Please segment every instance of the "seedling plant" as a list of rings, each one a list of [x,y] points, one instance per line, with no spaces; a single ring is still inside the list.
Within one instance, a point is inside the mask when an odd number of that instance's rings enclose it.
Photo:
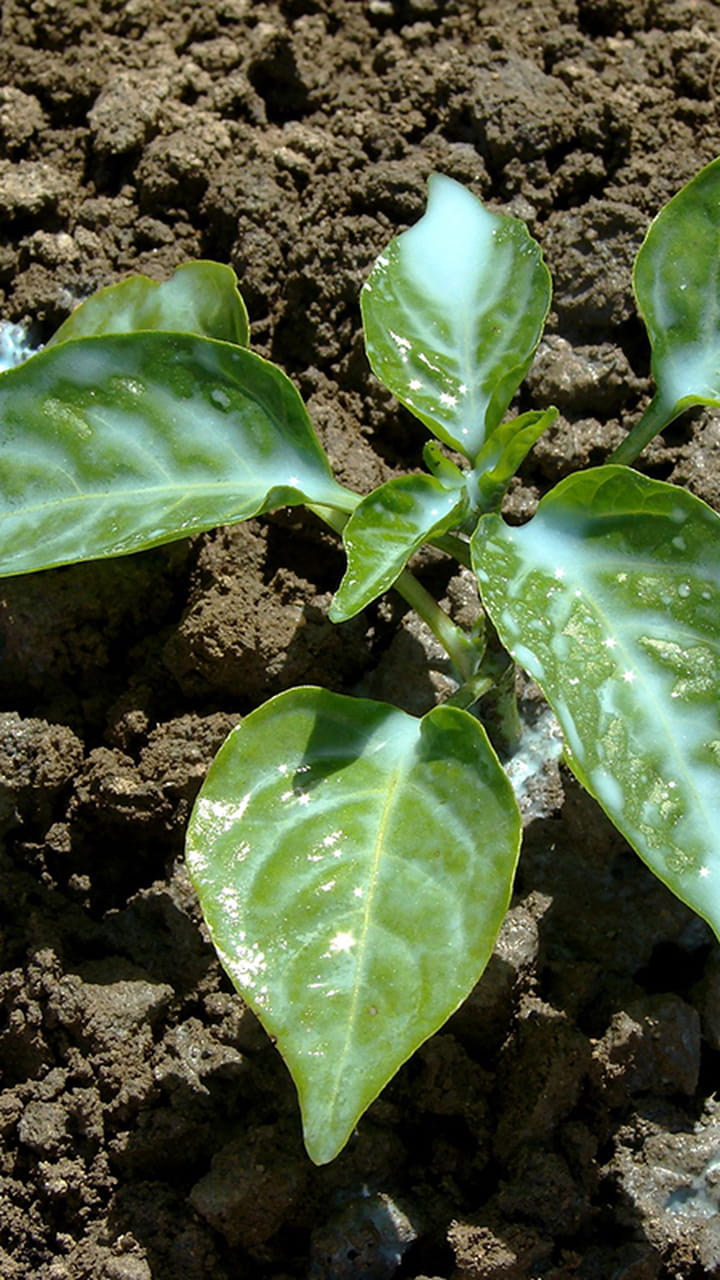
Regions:
[[[289,689],[248,714],[221,747],[197,799],[187,834],[187,861],[212,939],[230,978],[276,1042],[297,1085],[308,1153],[319,1164],[340,1152],[361,1116],[399,1066],[456,1011],[484,970],[508,905],[522,832],[518,805],[498,755],[474,711],[480,698],[495,695],[496,745],[508,753],[519,730],[514,699],[515,662],[537,680],[563,731],[567,765],[653,872],[720,935],[720,517],[691,493],[637,473],[630,465],[653,436],[691,405],[720,406],[720,159],[702,170],[657,216],[638,254],[633,285],[651,343],[655,397],[607,464],[571,475],[552,488],[523,527],[512,527],[499,514],[504,494],[524,457],[557,416],[552,408],[507,416],[543,331],[552,289],[539,247],[522,223],[490,211],[456,181],[432,176],[426,213],[379,256],[361,294],[365,340],[372,371],[432,434],[424,453],[427,472],[394,478],[362,497],[336,481],[297,392],[282,371],[248,349],[247,314],[230,269],[206,261],[187,264],[163,285],[136,276],[89,299],[70,316],[43,351],[0,377],[0,573],[7,575],[129,553],[287,506],[303,504],[342,536],[348,565],[329,612],[334,622],[348,620],[393,586],[422,617],[450,655],[458,691],[419,719],[388,704],[311,687]],[[468,634],[458,628],[406,566],[424,543],[439,548],[476,574],[485,623]]]

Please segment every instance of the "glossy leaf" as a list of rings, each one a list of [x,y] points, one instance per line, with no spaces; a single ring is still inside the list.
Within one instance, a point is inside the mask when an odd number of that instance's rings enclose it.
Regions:
[[[178,268],[170,279],[160,283],[141,275],[134,276],[99,291],[78,306],[50,339],[49,345],[77,338],[143,330],[179,331],[246,346],[249,338],[248,313],[238,289],[236,276],[230,267],[208,261],[192,261]]]
[[[504,644],[541,686],[564,731],[569,766],[653,871],[720,934],[720,517],[689,492],[610,465],[568,477],[542,501],[535,516],[522,528],[510,528],[496,515],[483,517],[474,538],[473,555],[484,601]]]
[[[276,1041],[298,1088],[308,1152],[317,1164],[331,1160],[345,1144],[360,1116],[403,1062],[449,1017],[471,990],[487,962],[508,902],[520,838],[519,814],[510,786],[479,723],[466,712],[440,706],[419,720],[382,703],[345,697],[313,687],[284,692],[247,717],[223,744],[198,798],[188,830],[188,865],[215,945],[229,976]]]
[[[465,487],[467,474],[450,459],[443,448],[436,440],[432,439],[425,442],[423,449],[423,460],[428,469],[443,485],[447,489]]]
[[[473,460],[488,434],[496,429],[527,370],[540,337],[550,302],[550,279],[539,248],[522,222],[489,212],[464,186],[437,173],[430,178],[428,209],[416,225],[393,240],[377,261],[360,295],[368,356],[375,375],[440,439]]]
[[[457,488],[447,489],[436,477],[425,475],[407,475],[392,479],[375,490],[359,503],[343,530],[343,540],[347,557],[347,569],[328,614],[334,622],[340,622],[352,617],[392,586],[416,550],[431,537],[444,533],[459,524],[464,506],[464,492]]]
[[[696,405],[720,406],[720,158],[708,165],[665,206],[652,223],[635,262],[634,285],[639,309],[646,324],[652,347],[652,372],[658,391],[642,419],[613,455],[619,461],[631,461],[644,446],[683,410]]]
[[[69,562],[128,553],[274,508],[307,500],[348,509],[356,499],[335,482],[297,391],[276,367],[242,348],[187,335],[146,332],[60,343],[0,377],[0,575],[16,574]]]
[[[527,455],[537,441],[557,417],[557,409],[550,408],[544,411],[530,411],[500,425],[486,441],[476,460],[473,476],[469,479],[469,491],[473,492],[480,510],[487,511],[499,506],[511,480]]]
[[[720,158],[706,167],[665,206],[652,224],[636,260],[634,280],[640,310],[648,328],[653,350],[653,373],[660,394],[668,404],[707,403],[720,406]]]

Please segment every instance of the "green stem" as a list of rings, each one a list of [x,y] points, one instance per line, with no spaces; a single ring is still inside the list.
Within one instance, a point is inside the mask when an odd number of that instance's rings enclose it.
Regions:
[[[446,651],[461,682],[469,680],[475,673],[479,657],[477,643],[452,621],[431,595],[409,571],[405,570],[393,584],[396,590],[427,624],[432,633]]]
[[[447,533],[429,540],[430,544],[449,555],[466,568],[472,568],[469,543],[453,534]]]
[[[479,703],[478,715],[485,727],[495,748],[503,758],[507,758],[514,752],[521,737],[521,724],[517,705],[515,664],[501,645],[489,622],[490,643],[478,671],[442,704],[470,710]]]
[[[679,414],[675,406],[668,408],[667,402],[657,394],[650,403],[639,420],[609,458],[609,463],[629,464],[634,461],[650,441],[672,421]]]
[[[516,691],[516,664],[504,647],[491,621],[487,617],[486,622],[487,646],[474,682],[479,704],[479,715],[495,748],[503,758],[510,756],[516,747],[521,735],[521,724],[518,711]]]
[[[515,749],[521,736],[522,728],[518,708],[516,690],[516,672],[515,663],[505,654],[506,666],[498,664],[495,677],[482,705],[482,720],[497,751],[503,756],[509,756]],[[485,668],[488,678],[492,679],[493,671]]]
[[[306,503],[306,508],[341,535],[344,528],[350,516],[362,499],[360,495],[354,493],[350,490],[345,490],[347,497],[347,505],[342,508],[316,504]]]

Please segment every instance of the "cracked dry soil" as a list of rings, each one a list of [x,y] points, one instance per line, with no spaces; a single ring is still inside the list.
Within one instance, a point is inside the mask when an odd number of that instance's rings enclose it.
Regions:
[[[392,601],[338,630],[324,616],[342,567],[338,547],[303,516],[285,514],[116,562],[74,567],[0,583],[0,955],[0,1275],[3,1280],[346,1280],[531,1280],[692,1280],[720,1274],[719,1187],[720,951],[706,928],[656,882],[566,774],[546,773],[545,816],[529,819],[513,905],[489,970],[460,1012],[397,1074],[336,1163],[316,1170],[303,1155],[294,1093],[277,1053],[229,985],[209,947],[182,862],[183,825],[208,763],[230,726],[261,699],[301,680],[386,694],[417,710],[430,704],[440,686],[424,636]],[[648,393],[648,349],[631,299],[630,265],[651,215],[720,148],[720,9],[708,0],[184,0],[4,0],[0,52],[0,314],[42,342],[85,294],[136,269],[160,279],[193,255],[231,262],[242,281],[257,348],[295,376],[341,479],[363,491],[418,462],[424,434],[370,378],[362,351],[357,293],[377,251],[423,210],[427,173],[441,169],[499,208],[524,217],[544,247],[556,286],[548,333],[518,401],[523,409],[556,402],[562,417],[530,457],[508,498],[509,515],[526,518],[543,491],[574,466],[603,461]],[[683,419],[647,450],[641,467],[720,506],[720,418],[704,411]],[[419,565],[430,586],[462,608],[463,593],[440,558]]]

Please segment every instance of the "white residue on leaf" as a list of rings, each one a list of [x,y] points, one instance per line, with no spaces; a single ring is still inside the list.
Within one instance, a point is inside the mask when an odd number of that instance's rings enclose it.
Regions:
[[[186,856],[187,862],[194,875],[202,876],[208,869],[209,861],[207,854],[203,851],[192,847],[188,845],[186,849]]]
[[[405,337],[396,333],[392,330],[388,330],[389,335],[401,352],[406,352],[412,350],[412,343]]]
[[[353,934],[348,931],[339,931],[330,941],[328,954],[335,954],[350,951],[356,944],[356,940]]]
[[[113,381],[113,387],[125,392],[132,396],[136,397],[145,394],[147,388],[139,379],[126,376],[117,376]]]
[[[241,905],[240,896],[237,890],[230,886],[225,886],[218,892],[218,900],[223,910],[231,919],[236,920],[240,917]]]
[[[251,794],[249,791],[239,802],[209,799],[209,797],[200,797],[197,813],[200,821],[210,827],[215,835],[224,833],[230,830],[234,824],[240,821],[243,816],[251,798]]]
[[[244,933],[240,933],[232,942],[232,954],[216,944],[216,949],[223,965],[239,987],[253,988],[258,977],[264,973],[267,967],[265,954],[257,944],[246,944]]]
[[[442,371],[437,365],[433,364],[424,352],[420,352],[418,357],[420,361],[435,373],[441,373]]]

